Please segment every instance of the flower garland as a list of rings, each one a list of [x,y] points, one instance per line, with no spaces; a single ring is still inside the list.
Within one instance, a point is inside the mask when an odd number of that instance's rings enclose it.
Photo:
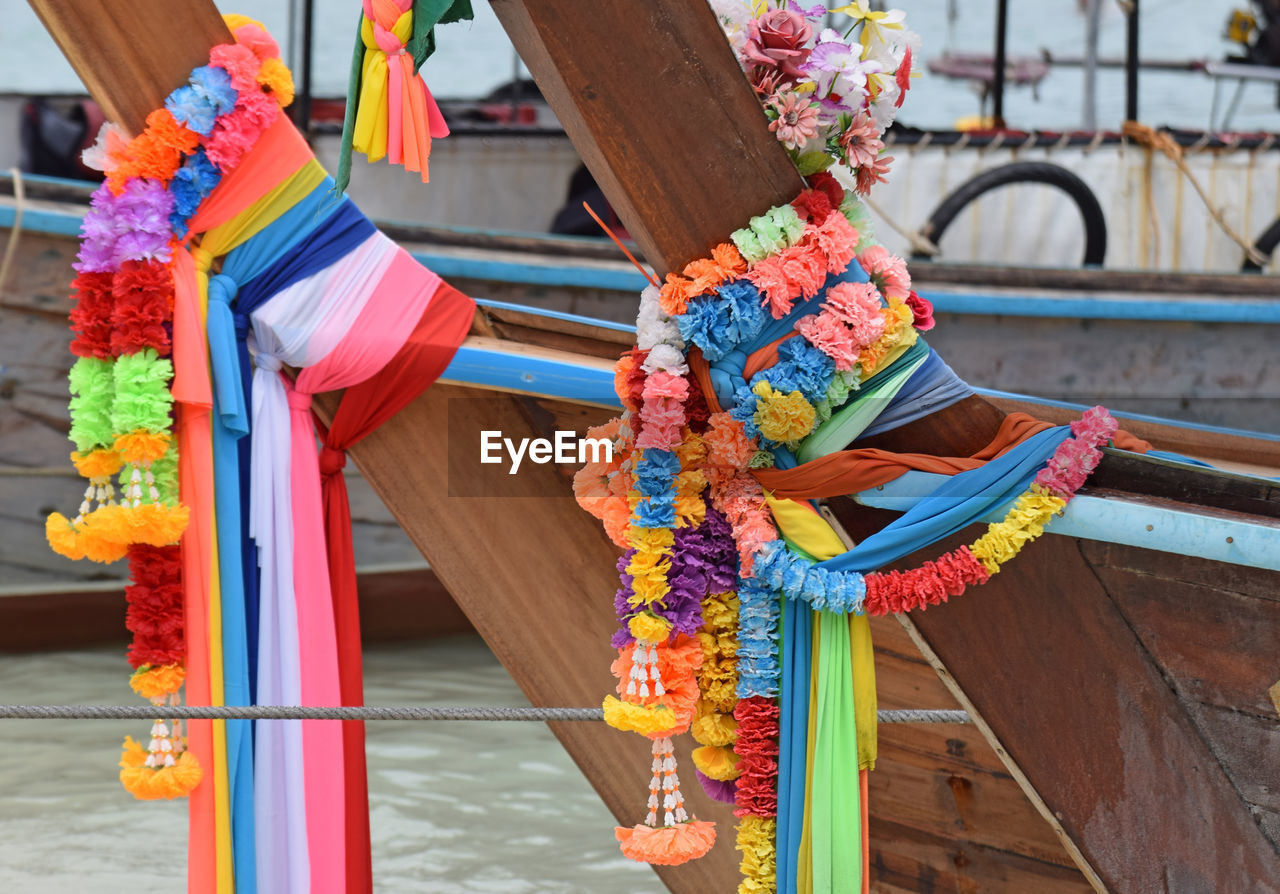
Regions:
[[[815,403],[824,403],[829,417],[834,394],[845,396],[892,351],[915,340],[905,267],[864,242],[848,219],[857,210],[830,176],[815,176],[813,190],[752,220],[704,260],[695,261],[642,294],[635,349],[624,354],[615,368],[615,387],[626,410],[621,418],[588,432],[592,438],[609,438],[615,446],[611,462],[587,464],[574,478],[578,502],[603,521],[610,538],[625,550],[617,565],[622,585],[614,598],[621,629],[615,634],[617,694],[604,700],[606,722],[655,739],[655,761],[666,764],[665,739],[695,724],[697,772],[709,793],[738,804],[740,840],[760,840],[776,809],[776,793],[769,799],[777,758],[776,605],[749,576],[756,553],[777,538],[760,485],[746,472],[779,443],[795,443],[810,432],[819,418]],[[844,315],[828,325],[862,334],[844,341],[842,364],[799,331],[778,346],[779,363],[753,376],[732,411],[711,415],[684,358],[689,343],[714,359],[791,311],[796,301],[816,298],[829,275],[845,273],[861,246],[867,257],[858,259],[875,279],[850,298],[834,288],[827,303]],[[688,821],[679,792],[660,800],[654,788],[645,827],[655,828],[658,802],[664,806],[664,835],[656,836],[640,827],[618,830],[626,855],[656,863],[687,857],[714,838]],[[739,632],[735,642],[730,608],[736,588]],[[737,698],[728,699],[724,682],[737,674]],[[772,865],[752,844],[751,866]],[[721,555],[708,578],[708,555]]]
[[[605,700],[607,721],[657,738],[648,827],[655,827],[657,806],[684,803],[663,793],[675,766],[666,737],[689,727],[700,746],[693,752],[698,776],[709,796],[735,803],[743,894],[775,890],[780,670],[778,641],[782,598],[803,600],[814,610],[879,614],[934,605],[990,578],[1059,512],[1095,466],[1116,425],[1101,407],[1087,412],[1026,493],[978,540],[907,572],[832,572],[788,549],[774,523],[765,494],[750,470],[773,465],[776,450],[794,449],[858,398],[861,385],[899,360],[934,323],[932,306],[913,290],[906,264],[878,243],[861,199],[889,170],[881,138],[909,89],[916,37],[903,28],[903,13],[871,11],[864,0],[833,10],[852,19],[848,32],[818,31],[823,6],[716,0],[712,3],[777,135],[810,185],[797,199],[754,218],[722,244],[641,293],[636,344],[615,366],[615,389],[625,409],[621,417],[588,433],[615,445],[611,462],[587,464],[574,479],[575,495],[625,553],[619,561],[617,697]],[[726,411],[711,413],[685,358],[694,347],[712,364],[794,315],[792,328],[752,354]],[[667,863],[698,856],[702,835],[680,842],[683,811],[668,813],[662,844],[642,826],[617,832],[629,857]],[[736,551],[737,579],[723,584],[690,577],[688,568],[704,569],[709,545],[722,541],[726,569]],[[855,260],[867,277],[866,282],[835,281]],[[849,193],[825,170],[836,163],[848,167]]]
[[[185,652],[180,550],[177,546],[156,547],[135,545],[128,548],[133,581],[126,589],[127,606],[126,625],[135,636],[127,658],[135,671],[129,682],[134,691],[160,709],[178,703],[178,694],[185,677]],[[127,735],[120,763],[122,785],[141,800],[170,799],[187,795],[202,779],[202,769],[186,745],[180,721],[155,720],[147,750]]]
[[[109,563],[128,556],[130,567],[127,626],[136,635],[129,656],[134,690],[157,705],[176,704],[185,675],[183,604],[177,543],[188,521],[188,509],[178,502],[176,447],[172,431],[171,336],[174,299],[173,254],[199,204],[240,161],[293,96],[291,75],[280,59],[278,46],[259,24],[238,15],[225,18],[239,43],[213,47],[209,65],[200,67],[147,118],[145,131],[130,140],[116,125],[106,125],[84,160],[106,174],[83,221],[70,317],[76,361],[70,372],[72,463],[90,482],[78,514],[70,520],[55,511],[46,520],[46,536],[53,550],[70,558]],[[121,760],[121,783],[139,799],[185,796],[201,779],[201,769],[186,748],[180,724],[155,721],[147,750],[129,737]],[[119,501],[111,478],[118,474],[122,493]]]
[[[1093,468],[1115,425],[1100,407],[1077,424],[1031,489],[976,542],[907,572],[835,573],[791,552],[780,538],[752,468],[771,464],[775,448],[794,447],[857,396],[860,385],[904,353],[933,322],[931,307],[913,291],[905,263],[874,241],[861,202],[827,174],[817,174],[796,201],[761,214],[710,254],[641,293],[636,346],[615,365],[615,387],[625,409],[622,417],[588,432],[615,444],[611,462],[587,464],[575,478],[575,494],[624,551],[618,565],[622,585],[616,596],[619,695],[605,700],[607,722],[651,737],[666,767],[666,738],[690,727],[700,747],[693,752],[699,778],[710,795],[736,804],[738,849],[742,851],[743,892],[766,889],[774,882],[779,718],[778,595],[805,600],[816,610],[881,614],[936,603],[986,580],[1041,531]],[[765,326],[792,313],[800,301],[812,302],[787,335],[772,344],[777,356],[737,387],[732,408],[711,414],[685,359],[694,346],[712,363],[760,336]],[[691,856],[698,848],[677,842],[683,813],[673,810],[665,837],[620,829],[627,855],[657,863]],[[709,545],[723,540],[727,557],[736,552],[738,578],[721,584],[689,577],[688,567],[702,568]],[[656,826],[656,803],[683,805],[683,798],[656,798],[665,780],[655,775],[648,827]],[[869,280],[824,285],[856,261]],[[723,683],[737,676],[737,692],[731,708]]]
[[[733,715],[737,700],[737,666],[739,601],[736,594],[738,557],[728,520],[712,507],[708,507],[699,548],[683,556],[677,551],[676,560],[683,560],[683,576],[695,589],[706,593],[701,603],[703,626],[697,635],[704,656],[697,677],[699,697],[690,731],[698,746],[692,754],[699,782],[711,798],[733,804],[738,774],[738,757],[732,748],[737,736],[737,723]]]
[[[740,587],[739,701],[733,712],[739,728],[734,748],[739,758],[740,773],[735,800],[735,815],[739,817],[735,846],[743,854],[740,867],[743,879],[738,890],[743,894],[773,890],[776,871],[776,828],[780,706],[778,701],[781,673],[778,658],[780,609],[774,592],[767,589],[757,577],[742,580]]]
[[[1117,423],[1103,407],[1094,407],[1070,425],[1073,436],[1062,442],[1027,491],[1020,495],[1001,521],[992,523],[978,540],[907,571],[873,572],[864,576],[857,572],[832,572],[788,550],[781,539],[765,545],[755,560],[755,577],[788,598],[807,602],[812,609],[840,613],[863,613],[874,616],[927,608],[947,601],[949,597],[962,594],[967,586],[983,584],[1027,544],[1040,536],[1050,519],[1061,512],[1101,459],[1101,449],[1116,433]]]

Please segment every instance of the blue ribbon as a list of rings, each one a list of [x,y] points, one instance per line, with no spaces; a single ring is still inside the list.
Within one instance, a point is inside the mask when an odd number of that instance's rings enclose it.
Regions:
[[[868,573],[960,531],[997,507],[1014,500],[1025,491],[1062,442],[1072,435],[1068,426],[1060,426],[1040,432],[983,466],[950,477],[887,527],[864,540],[848,552],[818,564],[829,571],[854,571]]]
[[[207,325],[213,388],[212,437],[220,583],[225,702],[229,705],[252,705],[257,682],[259,587],[256,547],[248,532],[248,472],[250,460],[249,418],[251,370],[246,341],[250,326],[249,314],[284,287],[332,263],[370,236],[375,228],[348,201],[332,198],[332,180],[327,178],[306,197],[225,257],[222,272],[210,277]],[[233,863],[236,888],[242,894],[257,894],[254,815],[253,730],[250,721],[230,720],[226,724]],[[244,289],[241,284],[253,281],[256,288]]]

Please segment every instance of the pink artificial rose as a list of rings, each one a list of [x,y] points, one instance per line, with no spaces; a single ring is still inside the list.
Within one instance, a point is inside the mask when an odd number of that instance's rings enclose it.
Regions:
[[[811,48],[806,46],[814,33],[802,14],[789,10],[771,10],[748,24],[748,39],[741,52],[745,60],[760,66],[775,67],[791,78],[798,78],[801,74],[799,67],[808,59]]]
[[[927,331],[933,328],[935,324],[932,304],[913,290],[908,295],[905,302],[913,314],[915,328],[920,331]]]

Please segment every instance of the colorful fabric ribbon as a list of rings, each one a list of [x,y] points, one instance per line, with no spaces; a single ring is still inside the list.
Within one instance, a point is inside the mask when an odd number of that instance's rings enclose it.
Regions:
[[[85,507],[74,522],[50,519],[50,541],[61,549],[103,558],[127,548],[133,565],[129,625],[137,634],[129,659],[138,670],[131,682],[142,696],[163,701],[185,683],[192,704],[360,704],[360,649],[348,511],[333,456],[403,406],[439,375],[467,332],[475,305],[397,248],[334,189],[301,137],[278,112],[293,90],[275,43],[256,21],[227,17],[238,44],[217,47],[132,142],[108,128],[93,151],[108,177],[87,219],[74,324],[83,360],[73,372],[73,436],[86,455],[76,460],[113,518],[131,515],[125,543]],[[372,887],[362,738],[337,725],[274,721],[192,721],[186,731],[158,720],[149,753],[128,739],[120,779],[140,797],[172,797],[190,792],[189,891],[368,892]],[[366,395],[368,405],[341,415],[345,426],[327,445],[322,472],[310,405],[313,392],[347,386]],[[183,515],[181,547],[170,545],[182,529],[157,533],[162,512]],[[123,505],[106,483],[122,464],[127,462]],[[296,385],[281,374],[284,364],[314,369]],[[176,469],[167,433],[169,401],[175,404]],[[328,581],[330,566],[343,570],[337,586]],[[314,561],[333,544],[330,562]]]
[[[435,48],[434,25],[473,18],[470,0],[362,0],[362,12],[347,94],[347,106],[336,183],[337,191],[345,191],[349,181],[352,149],[366,155],[372,163],[385,157],[393,164],[403,164],[409,171],[420,171],[423,183],[429,180],[428,160],[432,141],[449,135],[449,127],[418,70]]]

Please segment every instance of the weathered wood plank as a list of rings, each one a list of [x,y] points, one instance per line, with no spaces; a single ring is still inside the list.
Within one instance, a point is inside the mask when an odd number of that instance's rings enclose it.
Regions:
[[[1089,894],[1092,890],[1076,870],[1052,864],[1041,863],[1025,857],[929,834],[887,818],[873,817],[870,822],[872,854],[872,890],[880,894],[940,894],[952,892],[967,894],[996,891],[1042,894]]]
[[[1064,268],[1025,267],[979,264],[949,264],[912,261],[912,276],[916,282],[960,284],[1025,289],[1064,289],[1085,292],[1159,293],[1208,295],[1275,297],[1275,285],[1268,277],[1248,274],[1193,273],[1168,271],[1135,271]]]
[[[1092,565],[1120,569],[1154,578],[1153,585],[1159,586],[1166,581],[1179,581],[1264,599],[1280,600],[1280,591],[1271,575],[1261,574],[1255,569],[1213,562],[1194,556],[1179,556],[1175,562],[1167,554],[1115,544],[1087,541],[1081,541],[1082,551]]]
[[[941,607],[911,614],[913,621],[977,707],[1003,745],[1108,886],[1115,891],[1280,890],[1280,857],[1252,819],[1229,778],[1071,539],[1045,537],[1030,546],[991,582]],[[955,544],[943,543],[928,550],[929,558]]]
[[[1190,714],[1204,735],[1243,799],[1251,805],[1272,810],[1280,810],[1280,725],[1273,719],[1206,705],[1191,705]],[[1273,843],[1280,849],[1280,838],[1271,835]]]
[[[1094,573],[1167,680],[1184,700],[1204,702],[1274,720],[1274,709],[1267,691],[1280,672],[1276,664],[1277,646],[1280,641],[1280,601],[1238,594],[1228,590],[1176,580],[1161,579],[1108,566],[1094,566]],[[1280,573],[1254,570],[1257,581],[1268,580],[1280,589]],[[1164,556],[1169,565],[1179,565],[1181,556]]]
[[[1107,449],[1103,459],[1089,480],[1088,488],[1121,491],[1210,508],[1250,514],[1272,519],[1280,518],[1280,483],[1262,478],[1179,464],[1157,458],[1145,457],[1139,454]]]
[[[882,726],[881,757],[888,765],[886,772],[874,771],[870,784],[870,795],[875,806],[871,813],[874,818],[909,827],[941,839],[952,841],[957,848],[978,846],[1079,872],[1049,826],[1036,812],[1003,767],[979,769],[951,756],[899,746],[899,734]],[[992,761],[998,762],[978,731],[972,728],[952,734],[953,741],[990,754]]]

